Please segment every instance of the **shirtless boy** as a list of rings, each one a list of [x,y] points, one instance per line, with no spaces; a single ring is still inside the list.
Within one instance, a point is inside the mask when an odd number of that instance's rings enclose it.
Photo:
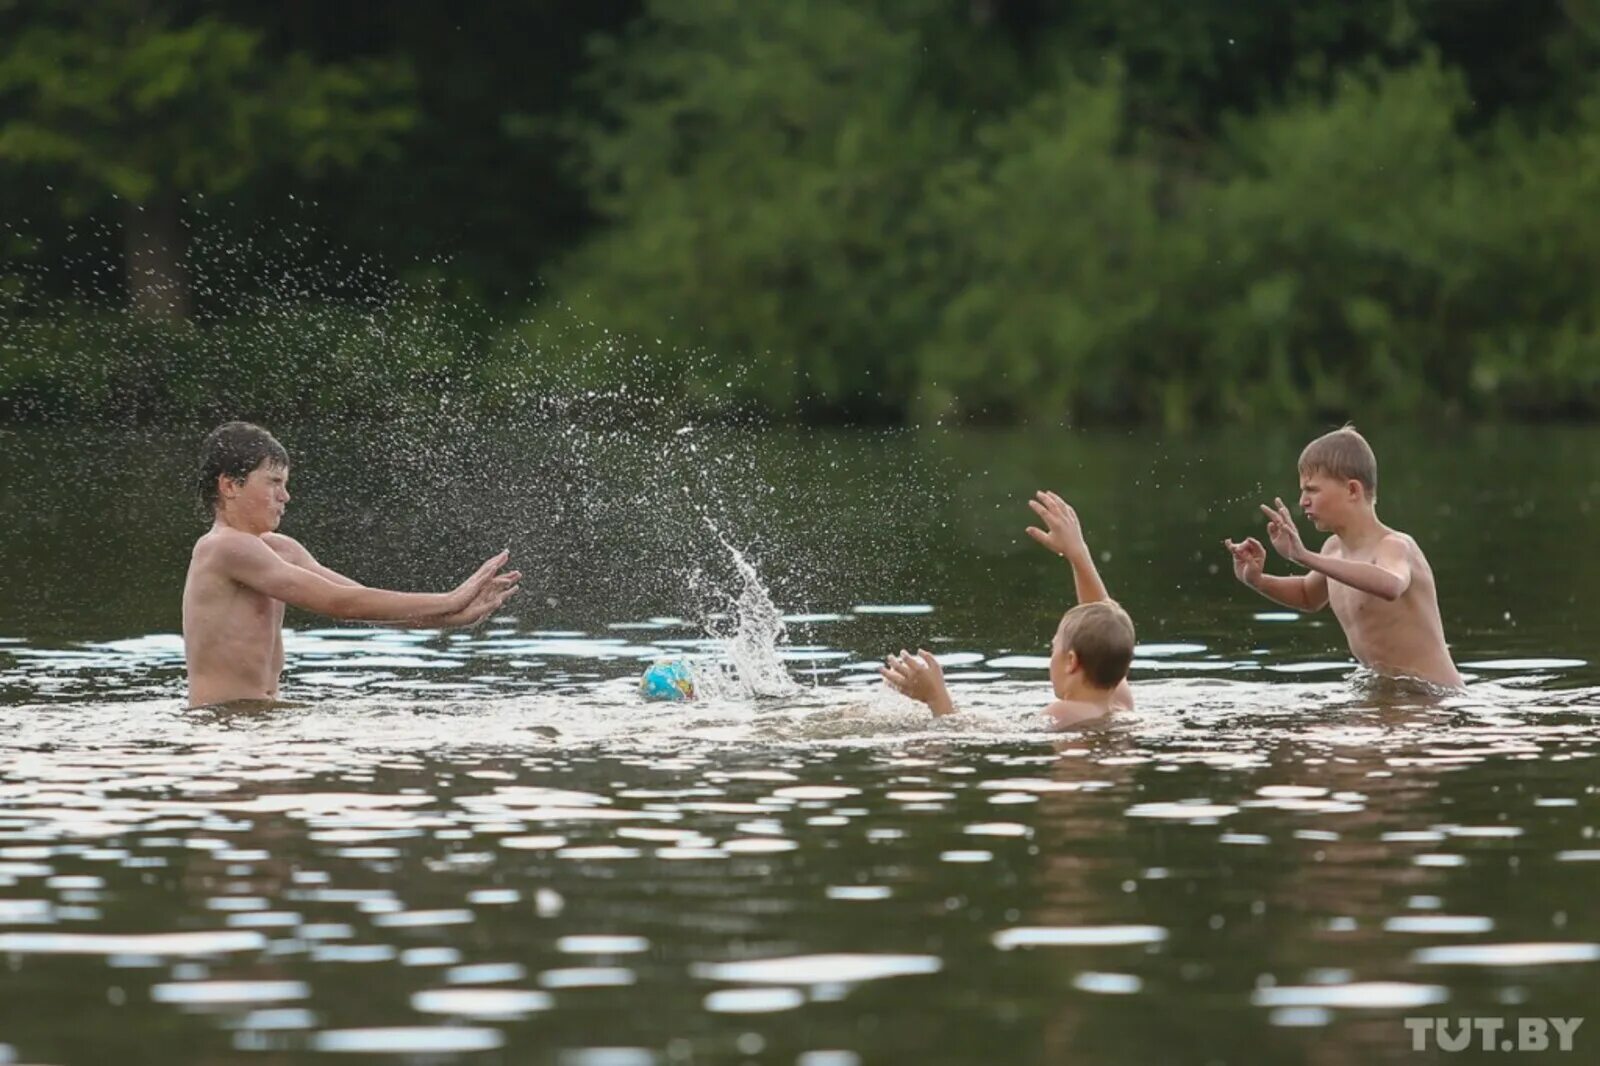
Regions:
[[[1355,429],[1347,426],[1311,441],[1299,459],[1300,507],[1317,529],[1331,534],[1317,552],[1303,544],[1291,513],[1280,498],[1272,508],[1262,504],[1269,539],[1280,556],[1311,571],[1305,575],[1282,577],[1263,574],[1266,551],[1256,539],[1223,542],[1233,557],[1235,577],[1278,604],[1302,611],[1316,611],[1329,604],[1345,633],[1352,653],[1365,667],[1385,676],[1419,679],[1446,688],[1460,688],[1463,682],[1446,647],[1433,572],[1422,550],[1411,537],[1380,522],[1376,514],[1377,464],[1369,444]]]
[[[1052,639],[1049,675],[1056,699],[1044,709],[1054,729],[1067,729],[1103,718],[1116,709],[1131,709],[1134,699],[1126,678],[1136,645],[1132,621],[1120,605],[1111,600],[1095,566],[1074,509],[1055,493],[1041,491],[1028,503],[1047,528],[1028,527],[1026,531],[1035,541],[1066,559],[1072,570],[1078,604],[1064,614]],[[936,717],[951,714],[955,709],[936,658],[924,649],[913,655],[904,650],[887,658],[879,673],[892,688],[927,705]]]
[[[335,618],[436,627],[470,625],[490,615],[517,590],[518,571],[502,572],[508,553],[496,554],[453,591],[445,593],[410,593],[368,588],[322,565],[297,541],[276,531],[288,499],[289,460],[284,447],[263,428],[234,421],[216,428],[202,443],[197,484],[201,505],[212,516],[212,527],[194,546],[183,595],[183,628],[191,707],[242,701],[276,701],[284,658],[282,627],[285,603]]]

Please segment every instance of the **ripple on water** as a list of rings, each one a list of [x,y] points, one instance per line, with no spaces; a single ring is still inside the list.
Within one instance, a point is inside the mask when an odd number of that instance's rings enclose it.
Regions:
[[[256,951],[265,948],[267,941],[262,933],[248,931],[135,934],[0,933],[0,952],[18,954],[162,956],[195,957],[245,951]]]
[[[1441,946],[1418,949],[1410,956],[1415,963],[1426,965],[1458,965],[1496,967],[1531,966],[1591,962],[1600,960],[1600,944],[1580,942],[1527,942],[1515,943]]]
[[[322,1031],[313,1035],[311,1045],[313,1050],[326,1053],[405,1054],[445,1054],[498,1049],[504,1045],[504,1036],[499,1030],[477,1027],[412,1026],[408,1027],[381,1027]]]
[[[772,987],[728,989],[715,991],[707,995],[703,1001],[703,1008],[713,1013],[748,1014],[780,1012],[797,1008],[804,1004],[806,996],[799,990],[792,987]]]
[[[1268,987],[1255,990],[1250,999],[1255,1006],[1286,1008],[1342,1008],[1411,1009],[1446,1002],[1449,998],[1449,991],[1442,986],[1413,984],[1401,982],[1362,982],[1343,984]]]
[[[993,945],[1002,950],[1031,947],[1130,945],[1161,943],[1167,939],[1168,933],[1164,927],[1146,925],[1102,925],[1098,926],[1045,926],[1008,928],[995,933],[991,938]]]
[[[584,954],[607,955],[644,953],[649,950],[650,943],[646,937],[623,935],[568,935],[556,939],[556,950],[566,954]]]
[[[942,969],[942,960],[935,956],[921,955],[887,955],[839,953],[781,957],[735,962],[694,964],[690,970],[695,976],[707,979],[739,983],[789,985],[853,984],[892,977],[936,973]]]
[[[414,993],[411,998],[411,1007],[422,1013],[450,1015],[489,1019],[516,1019],[531,1013],[552,1009],[554,999],[544,992],[513,989],[472,989],[448,988],[424,990]]]
[[[265,981],[205,981],[160,983],[151,987],[151,997],[154,1002],[189,1005],[245,1004],[308,998],[310,991],[309,985],[299,981]]]

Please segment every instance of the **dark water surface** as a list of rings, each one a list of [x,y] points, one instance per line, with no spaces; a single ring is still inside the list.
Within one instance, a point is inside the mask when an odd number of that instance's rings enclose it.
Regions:
[[[1184,438],[1050,432],[880,434],[537,424],[487,429],[435,419],[354,429],[285,428],[296,463],[286,527],[329,564],[373,585],[443,587],[504,544],[529,577],[512,610],[476,631],[446,634],[332,625],[292,613],[284,694],[310,706],[254,713],[184,712],[178,599],[195,520],[185,480],[199,431],[3,430],[0,449],[0,1063],[337,1062],[629,1063],[1350,1063],[1538,1059],[1531,1053],[1414,1051],[1405,1018],[1583,1017],[1600,993],[1600,792],[1595,759],[1600,722],[1600,430],[1376,430],[1383,518],[1418,537],[1439,576],[1447,633],[1471,683],[1467,695],[1434,701],[1354,673],[1332,616],[1287,615],[1233,583],[1219,540],[1260,531],[1256,502],[1293,493],[1300,432]],[[1108,583],[1139,623],[1138,710],[1103,729],[1061,737],[1041,729],[1048,635],[1072,588],[1065,567],[1025,539],[1025,496],[1046,486],[1077,503]],[[964,712],[938,723],[876,682],[876,657],[921,642],[944,656]],[[642,704],[633,683],[648,660],[679,654],[701,661],[708,697],[687,705]],[[1597,1059],[1600,1019],[1578,1029],[1570,1063]]]

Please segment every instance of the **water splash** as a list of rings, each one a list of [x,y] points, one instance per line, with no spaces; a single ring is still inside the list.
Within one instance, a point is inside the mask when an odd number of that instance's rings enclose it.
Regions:
[[[790,676],[779,655],[779,646],[787,641],[787,629],[781,614],[753,564],[731,543],[709,516],[702,515],[703,523],[726,552],[740,583],[738,594],[726,597],[727,612],[706,614],[702,622],[706,631],[719,645],[717,658],[697,665],[697,689],[715,698],[747,698],[791,696],[801,688]],[[693,580],[705,585],[704,571],[697,571]]]

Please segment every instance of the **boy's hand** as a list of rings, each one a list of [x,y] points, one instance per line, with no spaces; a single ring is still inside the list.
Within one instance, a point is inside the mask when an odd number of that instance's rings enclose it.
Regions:
[[[1046,530],[1028,526],[1026,533],[1049,550],[1068,559],[1088,557],[1089,552],[1076,511],[1054,492],[1040,491],[1027,503],[1045,524]]]
[[[480,588],[475,598],[465,607],[460,610],[440,615],[415,619],[411,623],[418,627],[456,628],[473,626],[494,614],[510,598],[518,592],[521,575],[520,571],[508,571],[494,576],[489,582]]]
[[[1257,586],[1263,573],[1266,554],[1264,547],[1252,536],[1239,544],[1227,538],[1223,543],[1233,558],[1233,568],[1236,579],[1252,588]]]
[[[1274,549],[1287,560],[1296,564],[1301,564],[1306,554],[1306,549],[1289,510],[1280,497],[1275,499],[1276,508],[1260,505],[1268,520],[1267,532]]]
[[[474,573],[454,589],[451,595],[453,602],[451,614],[466,610],[478,597],[479,593],[495,579],[498,573],[508,560],[510,551],[504,550],[483,563]]]
[[[456,617],[449,623],[461,627],[474,625],[495,613],[507,600],[518,592],[521,573],[517,571],[499,573],[480,589],[475,599]]]
[[[880,674],[889,686],[904,695],[927,704],[937,717],[954,711],[943,677],[942,668],[933,655],[925,650],[919,650],[915,656],[903,650],[899,654],[886,657],[886,666],[880,669]]]

